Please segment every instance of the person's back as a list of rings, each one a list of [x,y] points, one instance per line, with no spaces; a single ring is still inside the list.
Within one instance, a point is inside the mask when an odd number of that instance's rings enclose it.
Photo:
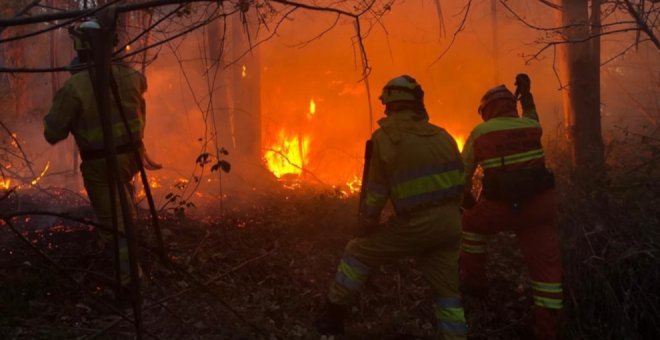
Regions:
[[[113,207],[109,179],[103,130],[95,96],[92,71],[91,65],[93,31],[101,28],[94,20],[83,23],[76,29],[70,31],[78,57],[78,61],[72,64],[72,75],[56,93],[51,108],[43,120],[44,126],[44,137],[49,143],[54,144],[66,138],[70,133],[74,136],[82,161],[80,167],[86,192],[97,217],[106,231],[102,231],[100,235],[107,245],[113,244],[112,235],[108,230],[113,230]],[[125,65],[116,64],[110,67],[111,82],[105,86],[111,89],[109,93],[110,119],[118,168],[118,173],[112,174],[118,182],[119,188],[129,201],[127,216],[134,216],[134,208],[132,179],[139,169],[142,158],[147,159],[142,142],[146,113],[143,95],[147,87],[145,78],[140,73]],[[129,281],[128,247],[125,237],[119,237],[118,248],[120,263],[121,284],[126,285]],[[115,209],[117,225],[120,231],[124,231],[124,220],[120,210],[119,195],[115,195]],[[112,250],[110,245],[104,248]]]
[[[97,109],[91,77],[88,70],[83,70],[73,75],[65,82],[56,95],[48,115],[44,119],[45,128],[44,135],[47,141],[53,144],[65,138],[69,133],[73,134],[84,161],[87,154],[94,152],[103,157],[104,144],[100,117]],[[146,90],[146,81],[140,73],[127,66],[119,64],[112,66],[112,74],[116,82],[123,110],[132,136],[128,136],[121,114],[114,96],[110,102],[110,112],[116,146],[128,145],[131,140],[138,145],[142,140],[145,123],[145,106],[143,95]]]
[[[390,198],[397,213],[402,214],[412,212],[426,206],[430,206],[442,201],[450,201],[454,204],[460,204],[460,197],[464,187],[455,183],[462,182],[463,166],[460,154],[454,140],[445,130],[430,123],[411,110],[401,110],[379,121],[380,128],[374,132],[372,139],[375,145],[374,154],[376,165],[384,168],[389,178],[369,178],[369,182],[378,185],[388,186],[390,191]]]
[[[379,121],[380,128],[372,135],[373,149],[368,165],[367,177],[362,179],[366,184],[365,200],[361,202],[360,213],[363,232],[347,244],[334,281],[328,292],[326,304],[316,324],[317,331],[322,335],[342,334],[347,307],[362,288],[371,271],[381,265],[412,256],[416,257],[435,294],[435,312],[438,322],[438,331],[442,333],[444,339],[464,339],[467,332],[463,310],[459,297],[457,259],[460,240],[460,220],[459,207],[463,190],[463,167],[456,143],[443,129],[428,123],[428,115],[423,104],[423,92],[415,80],[408,76],[400,76],[390,81],[384,88],[380,100],[386,107],[386,117]],[[396,213],[384,224],[380,224],[381,212],[389,199]]]

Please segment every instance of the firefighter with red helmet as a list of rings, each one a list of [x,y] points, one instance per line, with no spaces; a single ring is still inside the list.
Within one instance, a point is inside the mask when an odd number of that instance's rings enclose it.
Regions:
[[[108,230],[112,229],[112,209],[110,189],[108,180],[101,120],[97,109],[91,77],[86,65],[90,65],[92,56],[92,31],[102,29],[96,21],[87,21],[70,30],[74,48],[77,53],[77,60],[72,62],[71,71],[72,75],[56,93],[51,108],[43,120],[45,138],[51,145],[63,140],[70,134],[73,135],[82,159],[80,167],[85,189],[99,222]],[[145,167],[152,170],[160,168],[159,164],[147,159],[142,142],[145,123],[146,110],[143,95],[147,89],[146,78],[134,69],[122,64],[112,64],[112,75],[117,86],[128,127],[126,128],[115,100],[110,101],[113,136],[115,140],[119,173],[115,174],[121,182],[120,190],[124,190],[129,200],[130,215],[134,214],[134,208],[132,179],[139,170],[135,157],[132,153],[136,148],[145,160]],[[120,268],[122,285],[126,285],[130,281],[127,243],[125,237],[119,237],[119,246]],[[124,232],[124,224],[122,214],[117,212],[117,223],[120,231]],[[101,239],[111,244],[112,234],[101,231]]]
[[[466,170],[466,189],[463,218],[463,237],[459,261],[461,285],[465,293],[483,296],[488,288],[485,274],[486,244],[489,236],[502,231],[511,230],[516,233],[524,260],[529,270],[534,304],[535,328],[538,339],[557,339],[559,335],[559,321],[562,309],[561,263],[554,191],[554,177],[545,164],[545,156],[541,141],[542,131],[530,89],[531,81],[527,75],[519,74],[516,78],[516,94],[511,93],[504,85],[497,86],[485,92],[478,110],[484,121],[473,129],[466,143],[462,154]],[[477,202],[471,194],[471,180],[478,165],[483,171],[482,192]],[[521,103],[523,114],[519,118],[517,110],[517,99]]]
[[[460,243],[460,203],[462,199],[464,175],[460,153],[454,140],[445,130],[428,122],[429,117],[424,106],[422,88],[412,77],[405,75],[393,79],[384,86],[380,100],[385,106],[386,117],[378,122],[380,126],[372,135],[373,146],[366,176],[366,198],[361,204],[360,213],[364,234],[348,242],[327,297],[327,301],[316,323],[317,331],[322,335],[330,336],[343,333],[347,308],[355,299],[371,273],[380,266],[407,257],[416,257],[433,288],[435,295],[435,312],[438,322],[438,329],[446,339],[465,339],[467,329],[458,290],[458,254]],[[384,226],[379,224],[381,212],[389,200],[396,213]]]

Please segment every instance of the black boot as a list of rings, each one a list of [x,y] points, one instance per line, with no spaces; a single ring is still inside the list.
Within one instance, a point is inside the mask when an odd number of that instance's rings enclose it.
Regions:
[[[339,335],[344,333],[344,319],[346,318],[347,310],[346,306],[335,304],[329,301],[326,301],[324,306],[314,323],[316,329],[319,334],[328,336],[335,335]]]

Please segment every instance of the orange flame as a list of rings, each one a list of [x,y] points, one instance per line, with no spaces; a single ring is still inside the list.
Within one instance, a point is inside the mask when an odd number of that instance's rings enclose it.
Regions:
[[[358,176],[354,175],[352,179],[347,182],[346,185],[348,187],[349,191],[350,194],[354,194],[359,193],[361,189],[362,181]]]
[[[0,188],[5,189],[3,190],[8,190],[10,187],[11,183],[11,179],[7,179],[9,178],[2,180],[0,180]]]
[[[280,130],[278,134],[277,141],[265,152],[264,157],[268,168],[277,178],[281,178],[284,174],[290,174],[301,175],[303,167],[309,163],[308,155],[310,140],[309,136],[302,136],[302,144],[299,135],[288,135],[284,130]]]

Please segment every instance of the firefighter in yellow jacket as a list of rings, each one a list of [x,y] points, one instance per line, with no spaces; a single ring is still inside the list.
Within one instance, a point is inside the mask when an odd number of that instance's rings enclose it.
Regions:
[[[44,119],[44,137],[52,145],[64,139],[71,133],[74,137],[82,159],[81,170],[85,188],[99,222],[111,231],[112,224],[111,199],[107,175],[102,128],[89,72],[84,68],[70,77],[56,94],[49,112]],[[116,104],[115,97],[111,98],[111,118],[119,168],[118,177],[129,200],[132,216],[134,211],[132,179],[139,169],[133,151],[136,147],[143,154],[142,140],[145,123],[145,103],[143,95],[147,88],[145,77],[128,66],[120,65],[112,65],[112,74],[117,84],[130,131],[127,131]],[[91,59],[91,45],[86,30],[100,29],[99,24],[93,21],[83,23],[71,33],[79,61],[83,66]],[[123,285],[130,281],[128,258],[128,248],[125,238],[120,238],[119,245],[121,279]],[[107,244],[111,244],[112,234],[102,232],[101,235]],[[121,213],[117,212],[119,230],[124,231]],[[131,139],[135,145],[129,144]]]
[[[388,82],[383,89],[380,99],[385,106],[386,117],[379,121],[380,128],[372,134],[373,149],[366,181],[366,199],[360,206],[361,223],[368,233],[348,242],[328,294],[326,303],[315,325],[321,335],[331,335],[342,334],[347,307],[358,294],[371,272],[379,266],[407,257],[416,257],[433,288],[435,296],[435,314],[438,320],[438,329],[446,339],[465,339],[467,330],[458,290],[458,272],[457,263],[461,234],[461,218],[459,209],[464,188],[464,173],[460,153],[454,140],[445,130],[428,122],[429,118],[423,103],[423,92],[421,87],[411,76],[403,75]],[[380,213],[389,199],[396,214],[383,225],[379,226]]]

